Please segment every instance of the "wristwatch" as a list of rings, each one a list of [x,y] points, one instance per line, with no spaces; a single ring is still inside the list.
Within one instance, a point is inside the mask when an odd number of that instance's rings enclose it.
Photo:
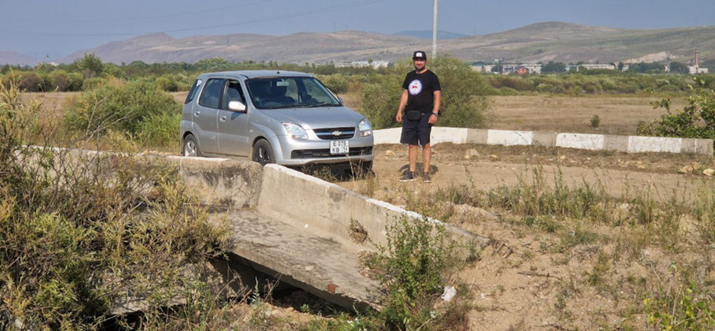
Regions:
[[[434,112],[432,112],[432,115],[436,116],[434,117],[439,117],[439,114]]]

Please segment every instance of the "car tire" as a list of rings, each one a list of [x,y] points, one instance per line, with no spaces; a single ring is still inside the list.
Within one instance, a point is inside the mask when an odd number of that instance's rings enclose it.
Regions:
[[[196,157],[201,156],[201,153],[196,139],[191,133],[184,138],[182,146],[182,156]]]
[[[261,165],[265,165],[269,163],[275,163],[275,160],[271,145],[268,141],[264,139],[260,139],[255,143],[253,147],[252,160],[261,164]]]

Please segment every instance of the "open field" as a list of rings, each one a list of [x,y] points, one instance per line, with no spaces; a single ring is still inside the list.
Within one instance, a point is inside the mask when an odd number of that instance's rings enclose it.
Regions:
[[[682,154],[631,154],[542,148],[439,144],[433,147],[432,183],[400,183],[397,178],[407,165],[406,147],[398,145],[377,146],[374,167],[375,177],[339,180],[326,174],[326,179],[365,195],[405,207],[493,239],[494,245],[485,248],[474,261],[452,278],[462,291],[460,295],[469,308],[467,325],[473,330],[644,330],[664,328],[666,322],[676,323],[680,330],[712,330],[704,316],[715,309],[715,181],[702,173],[705,168],[715,168],[713,157]],[[649,103],[659,98],[628,96],[561,97],[557,96],[494,97],[489,128],[502,129],[615,134],[634,134],[638,121],[655,119],[663,113],[663,109],[653,110]],[[58,113],[65,94],[39,95],[52,102],[46,106]],[[346,105],[359,109],[359,97],[344,95]],[[590,118],[597,114],[601,120],[598,130],[590,127]],[[681,107],[685,100],[675,100],[673,109]],[[693,308],[698,301],[705,304],[701,311]],[[688,321],[687,313],[695,314],[699,319]],[[175,93],[176,100],[183,100],[185,93]]]
[[[540,95],[536,96],[500,96],[492,97],[494,101],[490,118],[489,128],[497,129],[539,131],[609,134],[618,135],[635,135],[637,126],[639,121],[650,121],[658,118],[665,113],[665,109],[654,109],[650,102],[662,100],[656,97],[630,96],[586,96],[580,97]],[[686,103],[685,98],[673,99],[673,109],[682,108]],[[598,115],[600,119],[599,128],[592,128],[590,120],[594,115]]]
[[[471,330],[626,330],[659,329],[653,321],[646,322],[658,308],[644,304],[648,300],[667,302],[671,311],[682,311],[678,303],[690,281],[697,285],[701,300],[712,303],[707,297],[715,294],[715,246],[709,235],[715,229],[712,218],[697,219],[698,203],[711,204],[715,190],[715,181],[701,173],[703,168],[715,168],[713,157],[677,154],[633,154],[525,147],[438,144],[433,147],[432,183],[398,182],[399,174],[407,168],[407,148],[399,145],[377,146],[373,178],[343,181],[338,184],[356,191],[439,219],[477,234],[490,237],[495,243],[480,253],[481,259],[460,271],[459,276],[469,289],[467,300],[473,309],[468,313]],[[690,166],[699,170],[681,174],[683,166]],[[583,208],[592,210],[583,214],[566,212]],[[554,211],[546,207],[552,202],[559,205]],[[465,158],[472,149],[479,154]],[[643,218],[634,214],[645,213],[649,215]]]
[[[650,104],[663,98],[648,96],[631,96],[609,95],[585,96],[560,96],[539,95],[535,96],[499,96],[491,97],[492,105],[488,118],[487,128],[495,129],[541,131],[634,135],[639,121],[649,121],[658,118],[665,113],[665,109],[655,109]],[[25,99],[34,98],[40,98],[44,99],[46,109],[61,118],[62,107],[67,98],[79,94],[74,92],[67,93],[27,93],[23,95]],[[351,92],[342,96],[346,105],[356,110],[360,110],[360,97]],[[678,98],[673,100],[672,109],[682,108],[686,103],[686,98]],[[600,128],[592,128],[590,122],[593,115],[598,115],[600,119]],[[183,103],[187,92],[176,92],[172,94],[178,102]]]

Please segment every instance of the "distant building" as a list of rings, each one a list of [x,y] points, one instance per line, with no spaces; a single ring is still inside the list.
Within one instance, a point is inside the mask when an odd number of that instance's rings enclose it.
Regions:
[[[708,73],[708,68],[702,68],[700,67],[699,58],[699,51],[695,49],[695,54],[694,65],[688,66],[689,72],[691,74],[703,74]]]
[[[691,74],[705,74],[709,72],[708,68],[702,68],[698,66],[692,65],[693,66],[688,66],[689,72]]]
[[[612,64],[597,64],[585,63],[583,64],[570,64],[566,66],[566,71],[576,70],[577,72],[582,68],[588,70],[594,70],[598,69],[603,70],[616,70],[617,68],[618,67]],[[624,67],[625,68],[625,64]]]

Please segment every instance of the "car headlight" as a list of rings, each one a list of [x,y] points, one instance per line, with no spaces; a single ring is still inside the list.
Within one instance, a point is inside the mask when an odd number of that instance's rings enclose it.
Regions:
[[[372,128],[371,124],[368,119],[362,119],[364,120],[360,121],[358,126],[360,133],[360,135],[364,137],[373,135],[372,134]]]
[[[307,133],[303,127],[297,124],[288,122],[284,122],[286,123],[282,123],[285,128],[287,132],[289,137],[293,139],[308,139],[308,137]]]

